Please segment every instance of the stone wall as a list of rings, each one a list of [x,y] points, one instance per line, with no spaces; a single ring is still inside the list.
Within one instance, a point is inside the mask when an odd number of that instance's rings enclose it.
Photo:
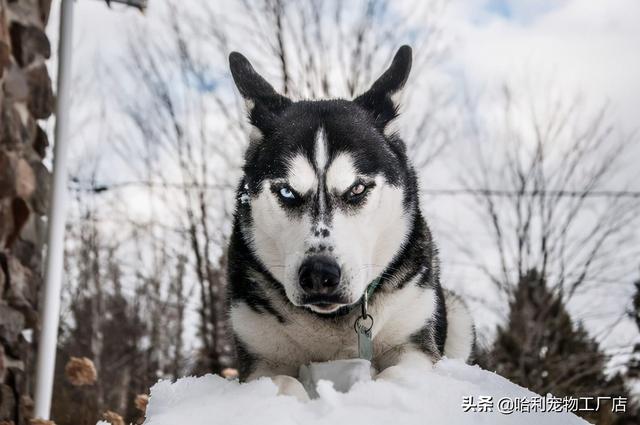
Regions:
[[[43,221],[48,196],[49,174],[42,162],[48,143],[47,136],[40,125],[53,113],[53,96],[51,82],[45,63],[51,53],[51,47],[44,31],[49,15],[52,0],[0,0],[0,424],[28,424],[33,402],[31,398],[35,363],[35,348],[32,341],[37,332],[39,291],[41,284]]]

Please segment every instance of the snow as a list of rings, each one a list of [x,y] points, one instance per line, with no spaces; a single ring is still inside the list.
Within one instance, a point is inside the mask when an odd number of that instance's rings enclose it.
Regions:
[[[321,380],[328,380],[333,384],[333,388],[340,392],[348,392],[356,382],[370,381],[374,372],[370,362],[363,359],[349,359],[317,363],[312,363],[309,365],[300,366],[298,378],[311,398],[318,398],[317,385]]]
[[[276,424],[280,425],[297,424],[313,425],[342,423],[352,425],[392,424],[396,425],[425,424],[435,425],[486,424],[558,425],[587,424],[587,422],[569,413],[515,413],[508,415],[496,412],[464,412],[463,397],[493,396],[495,404],[501,397],[534,399],[537,395],[495,374],[458,361],[445,359],[436,364],[433,371],[407,375],[396,381],[363,381],[355,383],[347,393],[337,392],[330,381],[320,380],[316,388],[319,398],[303,403],[290,396],[278,396],[276,387],[267,377],[243,384],[214,375],[183,378],[174,383],[162,380],[152,388],[145,425],[170,425],[181,424],[200,425],[223,424],[227,425]]]

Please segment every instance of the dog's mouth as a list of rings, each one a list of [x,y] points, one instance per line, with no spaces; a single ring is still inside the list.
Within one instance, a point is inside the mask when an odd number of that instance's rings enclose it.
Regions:
[[[347,305],[349,305],[348,301],[340,297],[310,297],[303,300],[303,306],[306,307],[315,312],[323,314],[329,314],[335,312],[339,309]]]
[[[329,314],[334,312],[341,308],[344,304],[321,303],[316,303],[318,304],[307,304],[306,306],[313,311],[318,313],[325,314]]]

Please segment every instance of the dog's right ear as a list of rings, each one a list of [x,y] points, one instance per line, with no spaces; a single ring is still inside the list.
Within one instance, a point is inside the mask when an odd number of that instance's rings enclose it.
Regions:
[[[250,120],[252,124],[262,131],[268,130],[268,123],[273,121],[272,118],[281,112],[293,102],[290,99],[277,93],[273,87],[261,76],[257,73],[249,61],[241,54],[237,52],[232,52],[229,56],[229,60],[230,70],[235,83],[240,93],[245,100]]]

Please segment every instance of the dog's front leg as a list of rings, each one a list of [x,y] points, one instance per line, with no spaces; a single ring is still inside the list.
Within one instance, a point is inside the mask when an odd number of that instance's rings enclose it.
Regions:
[[[419,373],[431,371],[434,363],[431,357],[421,351],[412,348],[402,350],[395,358],[393,363],[384,369],[376,376],[376,380],[396,381],[401,380],[408,376],[414,375],[417,371]]]
[[[286,372],[291,372],[280,368],[272,368],[264,362],[260,362],[252,373],[247,377],[246,381],[254,380],[263,377],[269,377],[278,388],[278,395],[287,395],[296,397],[299,401],[308,401],[310,400],[309,396],[301,382]]]

